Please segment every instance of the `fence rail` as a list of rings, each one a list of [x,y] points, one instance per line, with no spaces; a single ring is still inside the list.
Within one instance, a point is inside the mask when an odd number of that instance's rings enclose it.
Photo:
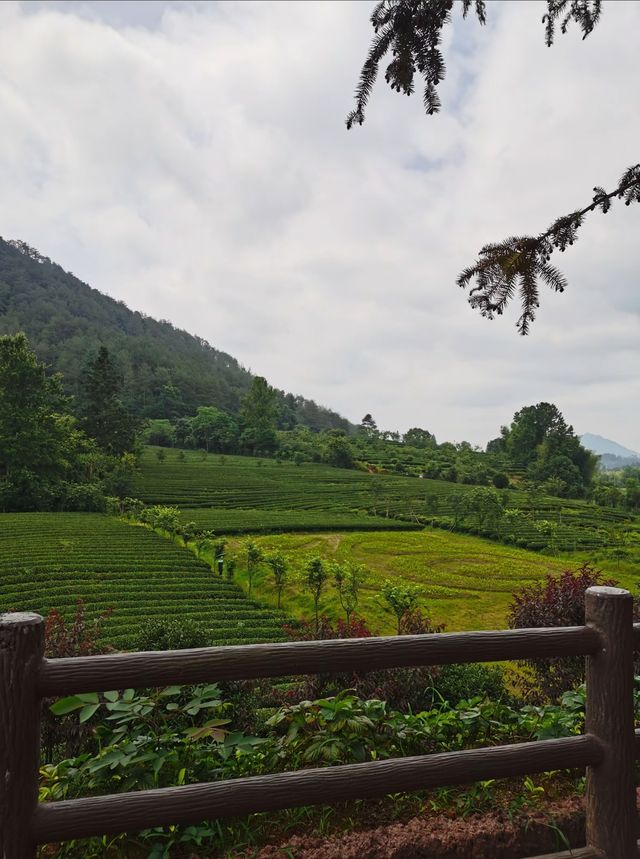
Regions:
[[[596,587],[586,591],[586,626],[536,629],[207,648],[175,652],[153,652],[64,659],[44,659],[43,618],[33,614],[0,615],[0,858],[5,859],[34,859],[38,844],[91,836],[130,832],[161,825],[194,823],[202,820],[354,799],[566,768],[587,768],[587,845],[581,856],[605,859],[626,859],[637,854],[634,761],[640,754],[640,732],[634,732],[633,699],[633,650],[640,640],[640,625],[633,627],[631,594],[618,588]],[[42,698],[84,692],[226,680],[467,662],[481,662],[585,655],[587,670],[586,734],[567,738],[316,769],[161,789],[38,804],[39,721]]]

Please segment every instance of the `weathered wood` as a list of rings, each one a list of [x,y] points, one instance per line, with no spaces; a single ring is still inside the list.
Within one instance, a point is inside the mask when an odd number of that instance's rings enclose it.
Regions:
[[[632,624],[633,599],[627,590],[608,587],[593,587],[586,590],[585,607],[586,623],[601,633],[602,647],[587,659],[586,674],[587,695],[586,710],[586,730],[600,739],[603,745],[604,755],[599,763],[589,766],[587,771],[586,824],[587,845],[601,850],[608,859],[627,859],[636,852],[636,811],[634,777],[635,741],[633,702],[633,652],[634,636]]]
[[[529,859],[607,859],[604,853],[596,848],[590,847],[584,847],[555,853],[542,855],[534,857],[529,857]],[[637,842],[636,852],[632,854],[632,857],[640,857],[640,841]]]
[[[540,657],[585,655],[595,652],[601,644],[596,630],[586,627],[546,628],[340,640],[230,646],[163,652],[146,652],[48,660],[43,662],[39,692],[46,697],[93,691],[105,691],[130,687],[184,684],[235,679],[240,680],[301,674],[349,671],[353,672],[384,668],[525,659]]]
[[[5,859],[33,859],[36,855],[36,844],[32,827],[32,821],[37,806],[40,732],[40,701],[37,688],[39,672],[44,650],[44,623],[41,616],[30,613],[0,614],[0,858]]]
[[[529,859],[607,859],[603,852],[595,848],[587,847],[583,848],[575,848],[575,849],[532,857]]]
[[[360,764],[321,768],[178,787],[41,804],[35,815],[35,831],[39,844],[93,835],[132,832],[168,823],[185,824],[222,817],[230,817],[319,803],[333,803],[356,798],[373,798],[400,791],[409,791],[566,768],[580,768],[600,760],[602,750],[597,739],[588,735],[566,738]]]

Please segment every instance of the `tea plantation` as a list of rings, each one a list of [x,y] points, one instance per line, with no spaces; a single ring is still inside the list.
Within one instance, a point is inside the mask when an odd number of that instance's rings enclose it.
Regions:
[[[212,643],[238,644],[282,639],[282,615],[247,599],[238,585],[222,580],[191,553],[145,528],[129,525],[99,514],[63,513],[26,513],[22,514],[0,514],[0,611],[17,610],[36,611],[44,615],[54,608],[69,616],[79,598],[85,601],[88,618],[94,618],[107,608],[114,608],[105,628],[106,642],[123,649],[135,646],[137,632],[144,621],[154,618],[187,618],[201,622],[211,630]]]
[[[373,474],[312,463],[300,464],[235,456],[203,455],[194,451],[163,450],[164,461],[157,460],[158,448],[145,449],[135,493],[143,502],[176,505],[183,509],[183,519],[222,533],[343,530],[409,530],[418,525],[433,524],[449,529],[490,536],[479,515],[471,511],[459,514],[464,503],[479,487],[391,474]],[[592,551],[621,544],[622,536],[636,535],[640,546],[639,520],[623,511],[599,507],[582,501],[544,497],[533,500],[525,492],[506,490],[500,492],[506,507],[516,513],[497,535],[501,541],[536,550],[551,548],[555,552]]]

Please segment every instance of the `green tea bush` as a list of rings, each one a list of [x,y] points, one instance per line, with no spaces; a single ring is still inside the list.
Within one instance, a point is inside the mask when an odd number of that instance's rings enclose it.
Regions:
[[[137,638],[137,650],[175,650],[211,646],[213,637],[211,631],[205,624],[187,618],[179,620],[155,619],[143,624]]]

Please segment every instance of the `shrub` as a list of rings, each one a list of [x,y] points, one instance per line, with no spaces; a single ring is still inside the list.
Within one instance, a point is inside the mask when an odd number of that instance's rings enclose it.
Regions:
[[[442,666],[434,680],[433,693],[433,703],[437,704],[440,699],[455,703],[477,697],[494,701],[510,701],[511,697],[505,689],[503,670],[498,666],[486,666],[481,664],[472,663],[468,664],[455,664]]]
[[[173,620],[156,619],[148,621],[138,633],[137,650],[175,650],[210,646],[211,642],[211,633],[205,625],[189,619]]]
[[[509,628],[555,627],[562,626],[580,626],[585,624],[584,600],[587,588],[597,585],[616,586],[616,581],[609,579],[604,579],[602,573],[587,563],[575,571],[566,570],[559,576],[548,575],[545,581],[524,587],[514,593],[509,613]],[[526,662],[533,670],[540,693],[547,699],[556,700],[567,690],[574,688],[584,680],[584,659],[580,657],[537,659]],[[637,599],[634,606],[634,615],[637,619],[640,613]]]
[[[493,476],[492,481],[495,488],[500,489],[506,489],[509,485],[509,479],[507,475],[502,472],[498,472]]]
[[[111,648],[101,642],[105,624],[113,612],[109,609],[90,622],[86,618],[84,602],[79,599],[76,603],[75,611],[72,617],[68,620],[56,609],[51,610],[45,620],[45,655],[50,658],[64,658],[94,655],[109,652]],[[87,730],[84,725],[79,725],[74,718],[54,718],[49,709],[53,699],[44,699],[42,703],[41,742],[44,760],[51,760],[56,750],[62,747],[66,756],[77,754]]]

